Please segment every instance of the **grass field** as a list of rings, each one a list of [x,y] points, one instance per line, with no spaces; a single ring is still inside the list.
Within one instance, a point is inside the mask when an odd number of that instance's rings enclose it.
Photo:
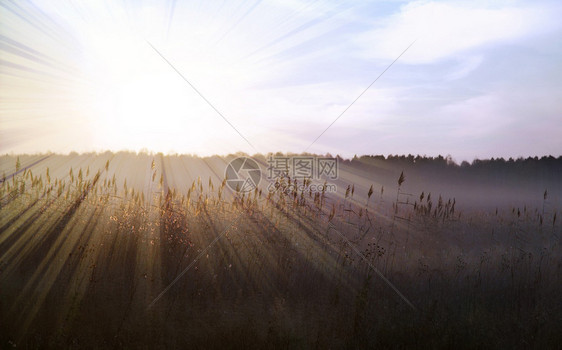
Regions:
[[[374,167],[342,161],[335,193],[304,190],[269,192],[264,177],[256,190],[240,195],[225,185],[224,172],[228,161],[236,156],[207,158],[107,152],[96,154],[2,156],[0,162],[3,179],[0,189],[0,348],[433,348],[556,348],[562,344],[562,226],[558,211],[562,195],[556,173],[546,184],[532,178],[529,183],[505,187],[498,193],[469,184],[463,188],[445,181],[424,182],[414,171],[404,170],[405,181],[399,181],[402,165]],[[265,168],[265,157],[258,155],[257,160]],[[515,198],[511,204],[497,198]]]

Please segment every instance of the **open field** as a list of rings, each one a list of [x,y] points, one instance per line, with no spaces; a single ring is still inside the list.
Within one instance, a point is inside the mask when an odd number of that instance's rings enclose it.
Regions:
[[[224,173],[228,162],[237,156],[203,158],[184,156],[106,152],[98,154],[0,156],[0,287],[0,348],[124,348],[414,348],[555,348],[562,343],[562,227],[560,213],[562,201],[562,157],[456,165],[444,159],[364,157],[339,161],[337,192],[313,192],[306,189],[270,192],[266,175],[267,157],[254,157],[264,171],[258,189],[240,195],[225,185]],[[321,185],[324,179],[310,181]]]

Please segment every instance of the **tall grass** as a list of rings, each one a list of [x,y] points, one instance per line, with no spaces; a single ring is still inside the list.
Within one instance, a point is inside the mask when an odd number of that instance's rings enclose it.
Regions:
[[[262,188],[241,195],[229,190],[224,179],[203,181],[199,175],[184,189],[172,187],[169,177],[173,175],[164,158],[145,156],[146,172],[141,188],[120,171],[113,155],[105,155],[62,170],[53,164],[41,172],[29,168],[0,184],[0,343],[2,347],[47,348],[79,347],[314,348],[426,347],[431,348],[550,348],[560,343],[562,327],[560,225],[554,212],[536,215],[527,210],[503,208],[493,213],[472,213],[461,216],[455,208],[456,201],[439,195],[435,205],[433,195],[422,193],[404,206],[400,197],[405,175],[399,177],[396,201],[389,205],[368,206],[374,187],[360,194],[353,183],[346,184],[343,195],[293,190],[265,194]],[[381,271],[417,308],[414,312],[369,268],[364,259]],[[151,308],[147,306],[217,238],[221,237]],[[343,233],[362,254],[358,255],[333,229]],[[543,230],[546,218],[552,223],[551,230]],[[20,159],[14,168],[21,170]],[[409,220],[396,220],[397,215]]]

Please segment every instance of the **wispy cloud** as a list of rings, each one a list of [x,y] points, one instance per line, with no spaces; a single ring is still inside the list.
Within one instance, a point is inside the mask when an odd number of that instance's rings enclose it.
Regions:
[[[489,156],[501,151],[507,156],[560,152],[562,144],[556,134],[562,124],[560,107],[562,72],[562,28],[557,17],[562,11],[562,3],[548,0],[533,2],[507,1],[388,1],[382,2],[346,1],[275,1],[243,2],[177,1],[173,7],[155,2],[129,4],[93,1],[74,3],[38,1],[7,4],[1,8],[0,47],[0,102],[1,150],[23,152],[104,149],[143,149],[206,154],[253,150],[149,48],[146,39],[155,45],[259,150],[301,152],[417,37],[417,43],[327,131],[311,151],[351,156],[356,153],[450,153],[458,159]],[[533,139],[533,145],[520,146],[524,139]]]
[[[460,79],[469,75],[469,74],[480,66],[484,59],[483,55],[479,55],[467,56],[459,59],[460,62],[456,66],[453,71],[445,75],[445,80],[455,80]]]
[[[359,35],[356,41],[363,48],[362,53],[367,57],[383,59],[390,59],[413,37],[419,37],[419,44],[412,48],[412,52],[402,62],[414,64],[432,63],[459,55],[478,48],[482,49],[487,45],[510,42],[522,38],[526,38],[555,29],[558,25],[559,19],[557,15],[539,3],[531,3],[521,6],[515,6],[510,3],[500,4],[485,2],[457,2],[415,1],[402,6],[398,12],[373,23],[373,29]]]

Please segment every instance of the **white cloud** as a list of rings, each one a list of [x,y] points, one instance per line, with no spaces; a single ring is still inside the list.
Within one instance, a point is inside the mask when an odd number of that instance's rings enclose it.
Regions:
[[[450,81],[460,79],[465,77],[469,75],[473,71],[479,67],[483,61],[483,55],[476,55],[464,57],[460,59],[460,63],[457,65],[456,69],[445,76],[445,80]]]
[[[257,5],[213,2],[177,2],[172,18],[169,6],[107,4],[91,1],[76,5],[43,3],[40,7],[58,26],[55,35],[32,28],[30,24],[4,10],[7,21],[1,33],[61,63],[53,68],[3,50],[4,59],[31,69],[25,73],[3,66],[9,73],[0,89],[4,109],[0,111],[1,132],[7,135],[0,143],[1,148],[30,151],[65,148],[85,149],[92,144],[98,148],[139,148],[158,143],[162,151],[225,153],[238,150],[254,152],[236,132],[144,41],[148,39],[251,142],[262,151],[302,151],[417,37],[419,41],[317,141],[311,151],[335,153],[451,153],[460,157],[485,156],[499,152],[510,155],[516,147],[529,147],[529,152],[554,153],[560,149],[560,93],[558,36],[561,27],[555,15],[561,13],[562,3],[502,1],[491,4],[482,0],[460,2],[416,1],[408,4],[322,1],[311,3],[277,1]],[[28,136],[30,140],[24,150],[19,142]],[[406,66],[399,63],[433,64],[429,66]],[[61,69],[71,67],[73,80]],[[479,73],[461,82],[455,80],[465,78],[478,69]],[[520,141],[534,137],[532,144]],[[499,142],[506,145],[504,149],[497,148]]]
[[[449,3],[416,1],[401,7],[399,12],[378,23],[378,27],[359,36],[357,41],[364,49],[363,54],[371,58],[392,59],[396,58],[414,39],[418,38],[416,44],[401,58],[401,62],[413,64],[430,63],[451,57],[471,49],[501,42],[506,42],[552,30],[558,25],[553,13],[538,6],[516,7],[492,7],[473,3],[459,2]]]
[[[449,104],[438,108],[438,125],[445,126],[454,138],[471,138],[486,137],[496,134],[500,129],[505,127],[510,122],[505,113],[505,103],[503,98],[494,94],[488,94],[467,99],[462,101]]]

